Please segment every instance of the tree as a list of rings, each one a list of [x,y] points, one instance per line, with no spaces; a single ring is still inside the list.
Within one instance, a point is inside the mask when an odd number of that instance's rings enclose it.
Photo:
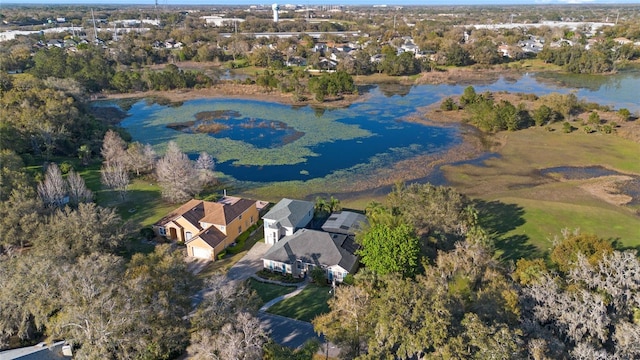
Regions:
[[[42,226],[32,239],[34,246],[33,252],[43,253],[63,259],[72,259],[95,252],[112,252],[121,245],[129,230],[127,224],[123,222],[114,209],[100,207],[93,203],[80,203],[77,209],[67,207],[55,211]]]
[[[88,145],[84,144],[79,147],[78,152],[78,157],[81,161],[83,166],[84,165],[88,165],[91,159],[91,155],[92,153],[91,149]]]
[[[618,110],[618,113],[622,120],[623,121],[628,121],[631,117],[631,112],[626,108],[622,108]]]
[[[93,193],[87,188],[85,183],[82,177],[78,174],[71,170],[67,176],[68,191],[69,203],[74,207],[81,203],[89,202],[93,201]]]
[[[361,262],[368,268],[381,275],[392,273],[396,273],[401,274],[406,277],[415,275],[418,269],[420,252],[419,242],[414,230],[410,225],[403,224],[393,227],[383,224],[374,224],[368,230],[357,236],[357,241],[363,247],[356,253],[362,257]]]
[[[103,141],[103,145],[101,151],[104,161],[107,166],[111,167],[116,165],[116,163],[121,163],[125,161],[127,147],[125,141],[115,132],[111,130],[106,132]]]
[[[460,98],[460,103],[463,107],[467,105],[475,103],[478,99],[478,95],[475,90],[474,86],[469,86],[464,89],[463,95]]]
[[[73,356],[81,359],[100,358],[111,358],[123,348],[126,342],[136,340],[128,338],[128,329],[134,328],[135,319],[132,315],[133,310],[127,300],[129,297],[117,279],[121,279],[124,268],[122,259],[113,255],[92,254],[78,259],[77,263],[63,266],[62,271],[58,273],[60,287],[60,305],[64,304],[48,326],[54,337],[68,339],[79,346]]]
[[[524,304],[529,304],[524,313],[525,331],[543,338],[547,344],[554,344],[556,354],[555,358],[564,358],[568,352],[575,358],[636,358],[640,356],[640,349],[637,345],[640,340],[637,297],[640,290],[640,262],[634,252],[613,251],[602,255],[595,263],[578,253],[573,266],[565,276],[557,276],[547,272],[542,278],[524,289]],[[545,352],[554,352],[550,346],[541,350]]]
[[[215,182],[216,180],[213,172],[215,165],[214,160],[209,154],[205,152],[201,152],[198,158],[195,163],[195,167],[199,174],[199,179],[202,185],[207,185]]]
[[[440,109],[444,111],[449,111],[458,110],[458,106],[455,102],[451,97],[447,97],[441,104]]]
[[[27,187],[23,189],[14,189],[8,199],[0,202],[0,226],[3,230],[0,239],[0,255],[4,253],[11,253],[14,248],[23,248],[32,242],[39,232],[41,223],[44,219],[42,215],[44,209],[43,204],[39,199],[32,188]]]
[[[576,234],[578,235],[568,236],[556,244],[553,249],[550,256],[551,261],[563,272],[568,272],[575,263],[580,254],[588,259],[589,262],[595,265],[605,254],[609,254],[614,250],[611,242],[593,235],[587,234]]]
[[[198,177],[198,173],[193,162],[181,151],[175,142],[171,141],[164,156],[157,162],[156,169],[156,176],[162,189],[162,197],[174,203],[185,201],[201,191],[202,185]]]
[[[440,242],[440,246],[450,246],[447,240],[455,241],[464,237],[471,227],[469,212],[465,210],[471,203],[467,197],[457,192],[453,188],[414,183],[407,186],[401,183],[395,185],[392,192],[388,196],[388,203],[393,214],[397,214],[410,224],[416,231],[417,235],[423,237],[433,237]]]
[[[353,358],[360,355],[360,347],[367,338],[365,335],[370,331],[373,324],[368,321],[367,317],[371,303],[371,296],[363,288],[355,286],[340,286],[335,288],[335,294],[329,301],[330,312],[316,317],[313,321],[314,328],[316,332],[321,333],[330,341],[338,346],[341,350],[341,357],[346,358]]]
[[[312,360],[316,354],[320,349],[320,344],[318,341],[312,340],[305,342],[302,346],[295,350],[285,346],[279,345],[271,340],[263,346],[263,360]]]
[[[167,359],[182,353],[188,344],[190,324],[187,319],[192,309],[192,296],[196,291],[198,283],[196,278],[187,268],[182,252],[173,250],[167,243],[156,247],[152,254],[135,254],[127,265],[123,285],[128,293],[128,300],[137,312],[131,314],[136,324],[135,328],[130,330],[130,338],[136,338],[135,342],[129,344],[130,352],[139,354],[143,357],[158,359]]]
[[[155,152],[149,144],[143,145],[138,142],[133,142],[128,147],[126,151],[126,156],[125,158],[127,170],[134,172],[138,176],[143,173],[148,173],[152,171],[155,164],[156,158]]]
[[[129,184],[129,176],[126,168],[124,163],[119,161],[112,162],[109,166],[105,160],[105,164],[101,170],[101,181],[104,186],[110,189],[118,192],[122,200],[126,199],[127,188]]]
[[[237,285],[227,280],[224,275],[219,275],[209,279],[207,286],[211,291],[207,292],[192,319],[192,324],[194,328],[191,339],[191,344],[188,349],[189,354],[198,359],[262,359],[262,347],[267,340],[266,333],[259,320],[253,316],[257,310],[257,296],[244,285]]]
[[[21,158],[12,150],[8,149],[0,150],[0,201],[7,200],[15,189],[23,189],[30,186],[29,182],[29,178],[24,170],[24,164]]]
[[[46,206],[55,207],[62,207],[68,202],[67,193],[67,189],[68,185],[63,178],[59,167],[55,163],[51,163],[47,167],[45,174],[44,180],[38,184],[37,189],[38,189],[38,193],[41,199]]]
[[[533,113],[533,117],[534,121],[537,126],[542,126],[552,121],[553,119],[553,111],[549,107],[545,105],[541,105],[540,107],[536,109]]]
[[[192,344],[189,348],[189,354],[195,359],[216,359],[261,360],[263,356],[262,346],[266,343],[267,335],[259,319],[246,312],[239,312],[234,320],[225,324],[222,328],[216,332],[206,329],[195,332],[192,338]]]
[[[29,340],[38,332],[42,331],[48,323],[49,317],[58,310],[59,287],[57,275],[61,272],[53,258],[45,255],[31,254],[27,256],[19,256],[8,258],[3,258],[0,262],[0,304],[0,343],[11,336],[15,336],[23,340]]]

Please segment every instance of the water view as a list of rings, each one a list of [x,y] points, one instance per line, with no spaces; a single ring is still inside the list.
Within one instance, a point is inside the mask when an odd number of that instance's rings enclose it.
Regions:
[[[421,155],[438,155],[459,144],[462,140],[460,128],[456,126],[431,126],[405,121],[409,116],[417,114],[418,108],[430,105],[448,96],[460,94],[467,85],[441,85],[395,86],[368,86],[363,100],[343,109],[316,109],[308,106],[300,107],[250,100],[226,99],[202,99],[187,101],[180,106],[174,107],[138,101],[127,112],[131,115],[120,124],[138,141],[154,145],[161,153],[170,139],[176,141],[182,150],[195,157],[200,151],[206,151],[216,158],[216,169],[232,180],[263,183],[292,180],[306,180],[325,177],[338,171],[355,174],[362,167],[388,168],[398,161]],[[475,86],[477,92],[500,91],[531,93],[542,95],[552,92],[566,93],[572,91],[580,98],[617,108],[626,107],[633,112],[640,110],[636,95],[640,89],[640,72],[632,71],[625,74],[598,78],[600,82],[587,81],[588,86],[582,86],[576,77],[542,74],[526,74],[516,79],[503,77],[494,82]]]

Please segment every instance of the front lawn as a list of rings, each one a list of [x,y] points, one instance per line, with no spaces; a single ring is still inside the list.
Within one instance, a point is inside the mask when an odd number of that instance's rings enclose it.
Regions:
[[[295,290],[297,288],[289,286],[290,287],[260,282],[254,279],[249,279],[249,285],[258,295],[262,301],[262,304],[266,303],[271,300],[283,295],[287,294]]]
[[[319,315],[329,312],[329,308],[327,303],[328,299],[332,296],[330,292],[330,287],[322,287],[310,284],[299,294],[288,299],[282,301],[269,308],[268,312],[274,314],[309,322]]]

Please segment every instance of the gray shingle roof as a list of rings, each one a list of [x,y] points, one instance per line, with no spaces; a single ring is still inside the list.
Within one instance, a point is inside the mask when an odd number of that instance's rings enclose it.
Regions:
[[[322,230],[329,232],[350,235],[355,235],[356,232],[362,229],[362,224],[369,224],[365,216],[358,213],[347,211],[332,213],[322,226]]]
[[[314,207],[314,203],[309,201],[295,200],[284,198],[275,205],[268,213],[263,216],[263,219],[274,220],[281,224],[282,226],[289,227],[305,226],[307,224],[299,224],[300,221],[306,216],[309,211],[313,211]]]
[[[353,271],[358,260],[354,253],[357,246],[354,242],[352,237],[341,234],[332,234],[321,231],[305,229],[301,229],[292,235],[284,238],[272,246],[265,254],[263,259],[281,262],[293,265],[298,259],[311,264],[328,266],[339,265],[349,272]]]

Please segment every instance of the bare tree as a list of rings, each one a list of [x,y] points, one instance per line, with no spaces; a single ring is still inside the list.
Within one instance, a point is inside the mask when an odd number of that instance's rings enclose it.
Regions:
[[[142,173],[147,173],[152,171],[156,158],[155,150],[148,144],[143,146],[140,142],[135,142],[130,144],[126,151],[126,155],[125,160],[129,171],[135,172],[138,177]]]
[[[115,132],[109,129],[105,135],[102,148],[101,153],[107,166],[113,166],[117,162],[123,162],[125,158],[126,154],[126,144],[122,138]]]
[[[43,202],[46,206],[59,207],[64,206],[68,200],[66,196],[67,194],[67,185],[57,164],[52,163],[47,166],[47,168],[44,179],[37,187],[39,195]]]
[[[126,197],[127,188],[129,184],[129,176],[126,168],[124,164],[120,162],[116,162],[111,165],[106,165],[102,167],[101,172],[101,181],[104,186],[115,191],[118,191],[123,201]]]
[[[189,354],[196,359],[262,359],[262,346],[266,340],[266,333],[259,321],[253,315],[257,309],[259,301],[254,293],[246,286],[242,284],[237,285],[228,281],[224,275],[216,275],[208,280],[206,286],[210,290],[204,296],[203,300],[191,320],[192,327],[196,330],[192,333],[191,345],[188,349]]]
[[[205,152],[201,152],[197,160],[196,159],[195,167],[198,171],[199,180],[203,186],[210,184],[215,183],[216,180],[213,171],[215,164],[213,158],[209,154]]]
[[[85,182],[82,177],[78,174],[71,170],[67,176],[68,189],[69,201],[73,206],[77,206],[80,203],[92,202],[93,198],[93,194],[86,186]]]
[[[202,184],[198,176],[198,172],[193,163],[185,154],[181,152],[176,142],[170,141],[164,157],[157,161],[156,172],[157,179],[162,189],[162,196],[166,199],[172,202],[180,202],[185,201],[202,190]]]
[[[199,170],[211,170],[211,172],[214,168],[214,161],[212,157],[207,153],[205,152],[201,152],[197,160],[196,161],[195,168]]]
[[[145,161],[148,167],[147,170],[149,172],[153,171],[154,168],[158,157],[158,155],[150,144],[145,144],[143,151],[144,157],[145,157]]]

